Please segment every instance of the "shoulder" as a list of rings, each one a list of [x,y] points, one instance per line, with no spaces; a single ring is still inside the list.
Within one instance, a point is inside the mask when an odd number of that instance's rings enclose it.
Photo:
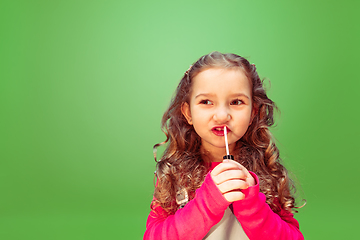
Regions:
[[[297,220],[294,218],[294,214],[292,212],[288,211],[283,208],[282,207],[280,202],[278,198],[274,198],[274,203],[277,207],[277,210],[273,210],[274,212],[275,213],[281,217],[281,219],[299,228],[299,224]]]

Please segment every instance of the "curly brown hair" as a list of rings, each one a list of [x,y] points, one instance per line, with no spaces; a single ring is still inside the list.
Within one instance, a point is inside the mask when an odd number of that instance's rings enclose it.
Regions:
[[[235,54],[223,54],[216,51],[203,56],[198,60],[186,71],[179,84],[168,108],[165,112],[162,119],[162,130],[168,138],[162,143],[168,143],[163,155],[157,163],[157,169],[156,174],[158,179],[154,195],[155,199],[152,204],[160,205],[168,214],[174,214],[179,206],[175,203],[176,192],[181,188],[185,188],[189,194],[191,200],[194,196],[195,190],[200,187],[210,167],[210,163],[204,161],[200,153],[201,140],[191,124],[190,126],[181,111],[182,103],[190,103],[190,98],[193,78],[200,72],[210,68],[237,68],[242,70],[251,82],[253,106],[256,113],[248,129],[242,138],[237,141],[234,153],[235,160],[251,171],[257,174],[259,179],[260,191],[266,195],[266,201],[274,212],[279,211],[277,201],[284,210],[291,212],[294,207],[295,200],[291,193],[295,190],[294,184],[289,177],[286,169],[280,162],[279,151],[268,128],[274,124],[273,113],[277,108],[274,102],[268,98],[263,86],[263,82],[259,77],[255,65],[251,64],[244,58]],[[154,149],[161,144],[155,144]]]

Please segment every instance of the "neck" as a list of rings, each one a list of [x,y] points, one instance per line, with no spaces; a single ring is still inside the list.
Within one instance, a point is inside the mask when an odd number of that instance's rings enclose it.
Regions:
[[[222,162],[225,155],[227,155],[225,146],[224,148],[214,148],[216,147],[205,149],[202,144],[200,149],[201,155],[205,162]],[[233,144],[229,146],[230,155],[232,153],[235,146],[235,144]]]

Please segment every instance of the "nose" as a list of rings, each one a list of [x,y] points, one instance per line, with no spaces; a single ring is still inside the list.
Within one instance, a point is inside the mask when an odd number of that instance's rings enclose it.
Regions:
[[[224,123],[230,120],[231,118],[231,116],[228,108],[224,107],[218,107],[214,113],[213,118],[217,123]]]

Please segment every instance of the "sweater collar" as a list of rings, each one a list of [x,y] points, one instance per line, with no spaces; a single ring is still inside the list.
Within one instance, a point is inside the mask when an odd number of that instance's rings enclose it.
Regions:
[[[220,164],[222,162],[212,162],[211,165],[210,170],[213,170],[216,166]]]

